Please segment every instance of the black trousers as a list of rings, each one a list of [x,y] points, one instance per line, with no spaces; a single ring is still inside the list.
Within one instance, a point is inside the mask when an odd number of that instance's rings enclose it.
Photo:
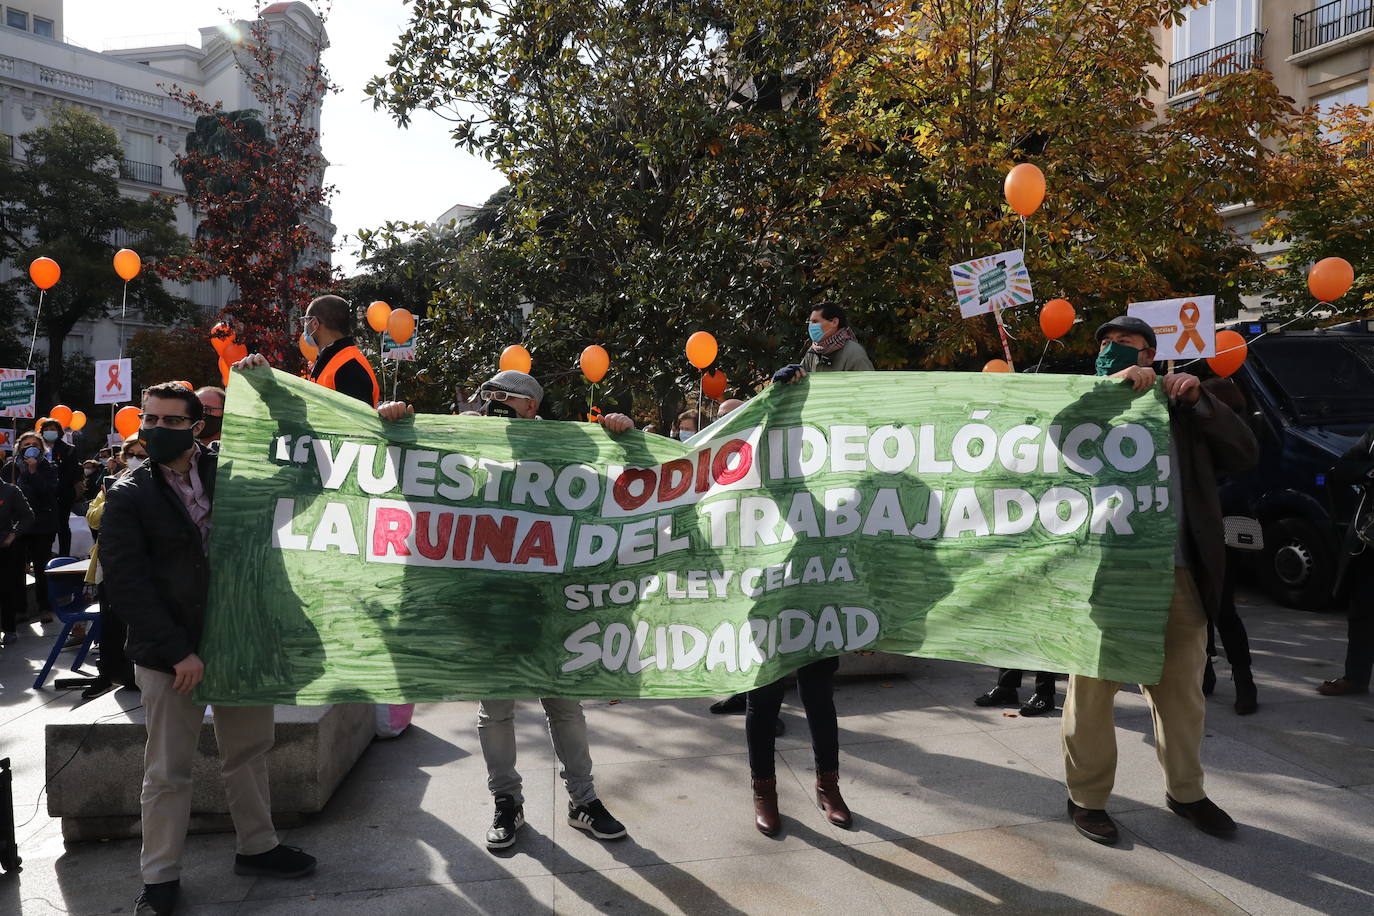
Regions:
[[[35,580],[36,601],[40,612],[50,612],[50,604],[48,595],[46,565],[52,557],[52,544],[54,532],[29,532],[20,538],[26,558],[30,562]]]
[[[1374,667],[1374,571],[1366,561],[1358,567],[1352,566],[1351,573],[1354,577],[1352,584],[1348,609],[1348,642],[1344,677],[1360,685],[1369,685]]]
[[[100,677],[125,685],[134,685],[134,666],[125,653],[125,645],[127,638],[127,625],[121,617],[109,610],[103,584],[97,586],[99,607],[100,645],[97,667]]]
[[[1234,598],[1234,582],[1229,562],[1224,577],[1220,604],[1215,621],[1209,619],[1207,652],[1209,659],[1217,656],[1215,636],[1219,635],[1228,661],[1234,671],[1249,671],[1252,662],[1247,631],[1237,611]]]
[[[1055,674],[1048,672],[1036,671],[1035,676],[1035,694],[1049,698],[1053,698],[1055,694]],[[1022,684],[1024,672],[1019,669],[999,669],[998,686],[1018,691]]]
[[[26,610],[24,575],[25,552],[22,541],[17,538],[10,547],[0,549],[0,632],[9,633],[16,632],[19,618]]]
[[[56,533],[58,541],[57,546],[57,556],[67,557],[71,555],[71,544],[72,536],[70,526],[71,510],[72,502],[64,505],[59,505],[60,515],[59,527]]]
[[[837,717],[833,700],[833,677],[839,666],[838,658],[828,658],[806,665],[797,671],[799,691],[811,735],[815,765],[818,772],[832,772],[838,770],[839,756]],[[785,682],[781,679],[773,683],[748,691],[745,729],[751,774],[754,779],[775,778],[775,727],[785,689]]]

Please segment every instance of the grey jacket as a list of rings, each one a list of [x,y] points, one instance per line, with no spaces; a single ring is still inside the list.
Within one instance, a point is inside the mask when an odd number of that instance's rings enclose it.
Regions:
[[[862,345],[853,339],[847,341],[842,349],[828,356],[828,364],[812,350],[808,348],[799,365],[807,372],[846,371],[874,371],[874,367]]]

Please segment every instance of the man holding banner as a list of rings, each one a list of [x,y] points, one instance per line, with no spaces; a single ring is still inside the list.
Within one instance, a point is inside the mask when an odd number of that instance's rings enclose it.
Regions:
[[[1154,721],[1157,754],[1165,773],[1167,807],[1213,836],[1231,836],[1237,828],[1233,820],[1204,794],[1201,754],[1205,708],[1200,679],[1206,661],[1207,623],[1219,605],[1225,570],[1225,549],[1215,471],[1239,472],[1255,464],[1258,447],[1251,430],[1233,411],[1202,389],[1197,376],[1171,372],[1160,382],[1170,404],[1169,495],[1177,521],[1173,598],[1169,608],[1165,634],[1163,671],[1157,685],[1141,685]],[[1073,674],[1064,707],[1063,732],[1069,817],[1082,835],[1098,843],[1115,844],[1120,833],[1104,808],[1114,783],[1117,756],[1113,717],[1118,682]],[[1153,328],[1139,317],[1123,316],[1101,325],[1096,335],[1100,347],[1096,374],[1126,382],[1139,392],[1155,386],[1156,337]]]

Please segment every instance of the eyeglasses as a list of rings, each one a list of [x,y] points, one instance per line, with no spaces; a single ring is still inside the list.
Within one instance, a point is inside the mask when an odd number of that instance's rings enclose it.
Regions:
[[[215,407],[203,406],[203,412],[210,416],[223,416],[224,412],[224,407]]]
[[[152,414],[140,413],[141,427],[146,428],[152,428],[160,425],[172,429],[180,429],[189,426],[193,421],[191,417],[180,415],[165,415],[161,416]]]
[[[486,401],[494,401],[503,402],[514,399],[523,400],[532,400],[528,397],[501,390],[483,390],[478,392],[479,400]]]

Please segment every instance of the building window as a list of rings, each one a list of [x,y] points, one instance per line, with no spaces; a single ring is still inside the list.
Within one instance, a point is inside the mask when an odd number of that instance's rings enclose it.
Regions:
[[[33,33],[37,36],[51,39],[55,37],[54,24],[52,20],[45,19],[35,16],[33,20]]]
[[[1337,140],[1333,126],[1330,122],[1329,116],[1333,110],[1346,106],[1369,106],[1369,89],[1367,83],[1360,83],[1352,86],[1316,97],[1313,102],[1320,120],[1322,138],[1328,140]]]
[[[6,25],[12,28],[28,31],[28,13],[10,8],[6,12]]]
[[[1174,28],[1173,43],[1173,60],[1178,61],[1199,54],[1249,35],[1256,31],[1258,19],[1258,0],[1215,0],[1204,6],[1187,9],[1185,22]]]
[[[154,151],[154,137],[150,135],[131,131],[126,134],[124,145],[126,159],[136,162],[151,164],[155,164]]]

